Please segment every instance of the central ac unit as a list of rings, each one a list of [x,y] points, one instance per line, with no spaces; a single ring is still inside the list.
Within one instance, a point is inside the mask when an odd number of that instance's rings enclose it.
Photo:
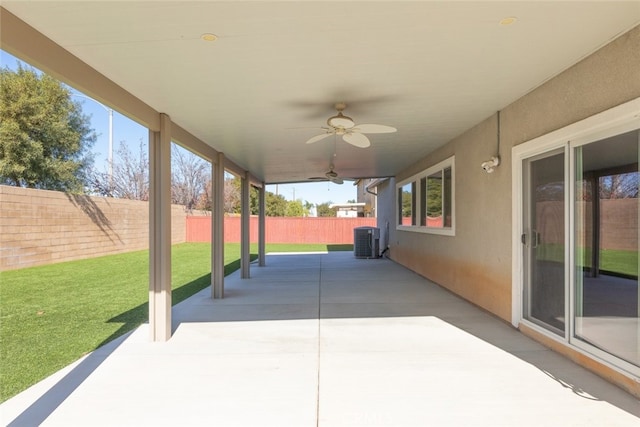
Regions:
[[[380,232],[379,228],[373,227],[358,227],[354,229],[354,254],[356,258],[379,258],[379,248]]]

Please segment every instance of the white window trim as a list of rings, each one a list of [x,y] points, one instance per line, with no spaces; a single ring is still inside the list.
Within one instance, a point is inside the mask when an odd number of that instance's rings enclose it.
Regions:
[[[396,194],[395,201],[396,230],[432,234],[451,236],[455,236],[456,219],[455,208],[455,155],[454,155],[432,166],[425,170],[420,172],[397,183],[395,193]],[[416,225],[400,225],[399,210],[397,195],[399,190],[405,185],[414,182],[416,183],[416,217],[417,223],[422,214],[421,210],[422,202],[420,198],[420,180],[431,175],[436,172],[441,171],[449,167],[451,168],[451,209],[452,215],[450,228],[439,228]]]
[[[573,309],[566,310],[569,322],[565,337],[561,337],[523,318],[522,296],[523,292],[523,264],[522,245],[520,239],[523,232],[523,197],[522,164],[524,159],[561,147],[566,147],[566,162],[570,162],[565,169],[565,175],[573,176],[575,165],[573,159],[572,150],[576,147],[629,131],[640,127],[640,97],[633,100],[519,145],[512,148],[512,270],[512,324],[516,327],[522,324],[553,340],[603,364],[620,373],[640,377],[640,368],[588,344],[572,338],[574,333]],[[574,207],[572,201],[574,197],[573,189],[570,185],[566,197],[568,201],[566,234],[574,230]],[[569,268],[567,304],[574,298],[573,291],[574,274],[573,268]],[[574,265],[574,241],[569,235],[567,248],[568,256],[566,260],[569,266]]]

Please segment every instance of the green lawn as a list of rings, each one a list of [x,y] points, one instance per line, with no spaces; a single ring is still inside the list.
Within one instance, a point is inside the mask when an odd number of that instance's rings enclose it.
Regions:
[[[0,402],[9,398],[103,344],[133,329],[148,320],[148,250],[4,272],[0,276]],[[210,285],[210,243],[186,243],[172,246],[172,303],[176,304]],[[295,252],[333,250],[352,250],[352,245],[305,245],[271,244],[267,246],[267,252]],[[225,244],[225,275],[239,268],[240,244]],[[256,258],[256,246],[252,245],[252,259]]]
[[[638,251],[629,251],[604,249],[600,251],[600,269],[606,271],[624,274],[630,276],[638,276]]]
[[[601,249],[600,254],[600,270],[636,277],[638,276],[638,252],[636,251],[605,249]],[[541,260],[562,262],[564,258],[564,246],[557,244],[547,244],[538,246],[537,253],[537,259]],[[582,261],[584,267],[591,267],[591,248],[583,248],[584,254],[579,249],[576,257],[578,262]]]

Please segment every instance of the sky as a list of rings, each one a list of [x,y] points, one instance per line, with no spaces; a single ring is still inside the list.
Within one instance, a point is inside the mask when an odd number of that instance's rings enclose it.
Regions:
[[[357,199],[357,190],[351,181],[346,181],[343,185],[339,185],[327,182],[322,182],[291,184],[267,185],[267,191],[283,195],[287,200],[300,200],[309,202],[315,205],[327,202],[338,203],[344,203],[351,199]],[[97,135],[97,140],[92,149],[94,156],[94,165],[100,171],[106,172],[109,149],[109,108],[79,92],[72,89],[75,94],[74,98],[81,102],[84,113],[90,117],[91,125]],[[116,152],[123,140],[132,152],[137,152],[141,140],[147,146],[149,130],[114,110],[113,115],[113,151]],[[0,49],[0,67],[15,70],[21,61],[4,51]],[[23,62],[26,67],[36,68]]]
[[[275,185],[267,185],[267,191],[283,195],[288,200],[293,200],[295,195],[295,199],[299,199],[310,202],[315,205],[327,202],[338,203],[345,203],[349,200],[357,198],[357,190],[352,181],[345,181],[342,185],[326,182],[305,183],[297,184],[281,184],[276,187]]]

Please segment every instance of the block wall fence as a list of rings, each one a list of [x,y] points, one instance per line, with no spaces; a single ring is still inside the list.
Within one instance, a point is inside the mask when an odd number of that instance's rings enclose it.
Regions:
[[[600,199],[600,248],[607,250],[617,250],[636,251],[638,246],[638,198],[627,198],[623,199]],[[541,241],[547,243],[564,243],[564,202],[550,201],[544,201],[536,203],[537,218],[545,218],[543,222],[537,225],[538,231],[541,235]],[[584,220],[586,224],[591,224],[592,218],[592,207],[590,202],[580,202],[575,205],[577,210],[584,213]],[[591,227],[587,227],[586,234],[577,233],[576,242],[585,242],[586,247],[591,247],[592,231]]]
[[[353,231],[354,227],[367,226],[376,227],[377,218],[314,218],[292,217],[265,217],[265,239],[267,243],[309,243],[332,244],[353,244]],[[186,237],[188,242],[211,242],[211,218],[202,216],[187,216],[186,221]],[[241,218],[237,216],[225,217],[224,230],[224,242],[240,242],[240,235]],[[258,217],[253,215],[250,219],[250,242],[258,242]]]
[[[148,249],[148,202],[69,194],[61,192],[20,188],[0,185],[0,271],[4,271],[54,263]],[[348,244],[353,243],[353,228],[361,226],[376,226],[376,218],[302,218],[266,217],[266,242],[271,243],[317,243]],[[172,243],[197,242],[209,242],[211,238],[211,217],[201,212],[187,212],[181,205],[172,205]],[[225,242],[240,242],[240,217],[225,217]],[[251,242],[258,242],[258,217],[252,217],[250,221]]]
[[[148,248],[149,224],[148,202],[110,198],[68,194],[63,192],[29,189],[0,185],[0,271],[9,270],[146,249]],[[185,243],[186,213],[183,206],[172,205],[172,243]]]

